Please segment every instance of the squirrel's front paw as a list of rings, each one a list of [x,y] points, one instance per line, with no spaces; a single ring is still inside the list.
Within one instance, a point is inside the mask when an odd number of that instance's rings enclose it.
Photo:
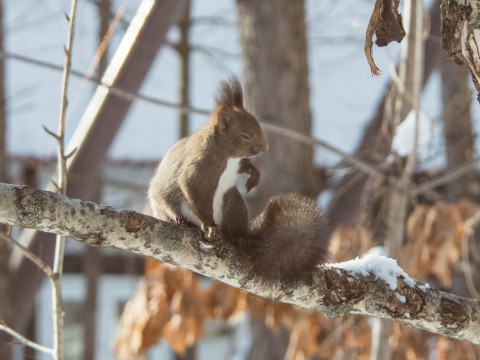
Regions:
[[[246,183],[246,188],[247,192],[248,192],[259,184],[260,175],[259,170],[252,166],[246,171],[249,175],[249,178]]]
[[[215,225],[216,226],[202,226],[201,229],[204,234],[205,238],[205,239],[211,247],[212,246],[217,256],[222,257],[226,254],[226,249],[222,241],[221,230],[219,226]]]
[[[242,159],[239,170],[239,173],[243,173],[248,174],[249,177],[246,183],[246,189],[248,193],[250,190],[258,185],[260,177],[260,173],[259,171],[253,164],[249,159]]]
[[[246,183],[246,189],[247,193],[252,189],[258,185],[258,178],[257,178],[250,176]]]

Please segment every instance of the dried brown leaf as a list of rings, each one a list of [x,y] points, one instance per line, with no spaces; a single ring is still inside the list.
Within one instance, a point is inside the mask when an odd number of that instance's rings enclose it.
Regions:
[[[204,309],[202,305],[203,301],[203,294],[200,286],[195,276],[192,272],[181,269],[183,271],[173,272],[169,272],[169,276],[165,276],[165,285],[175,279],[179,280],[175,286],[176,290],[172,295],[170,306],[170,311],[172,315],[169,322],[164,327],[161,334],[174,350],[178,354],[184,354],[186,348],[194,344],[203,334],[205,318],[206,318]],[[172,282],[169,287],[173,287]]]
[[[332,255],[330,261],[333,262],[341,262],[349,260],[356,257],[375,245],[372,238],[369,233],[366,232],[363,227],[358,226],[353,228],[341,225],[336,228],[331,237],[329,249]]]
[[[209,317],[214,318],[219,317],[226,321],[230,320],[235,317],[245,312],[246,308],[246,299],[247,293],[241,290],[219,282],[214,282],[203,296],[203,305]]]
[[[401,14],[398,12],[399,0],[376,0],[367,28],[364,50],[372,75],[380,75],[381,73],[373,58],[373,36],[376,35],[376,40],[375,42],[379,47],[386,46],[393,41],[401,42],[405,35]]]
[[[254,318],[263,320],[267,326],[273,330],[277,331],[283,326],[290,328],[298,308],[288,304],[280,303],[268,300],[249,294],[247,295],[247,303],[248,309]]]
[[[146,264],[146,275],[125,309],[122,316],[119,332],[116,341],[115,350],[119,358],[128,358],[140,355],[150,347],[158,343],[163,335],[170,344],[178,353],[184,353],[185,347],[191,345],[200,338],[203,331],[205,317],[202,305],[203,294],[199,284],[192,272],[173,266],[159,263],[149,259]]]
[[[425,279],[428,275],[434,275],[443,286],[447,287],[451,286],[454,269],[461,256],[461,248],[464,235],[463,230],[465,222],[472,216],[476,209],[472,204],[465,202],[456,204],[438,204],[426,206],[417,206],[409,217],[407,224],[408,241],[403,251],[403,257],[408,260],[405,265],[406,270],[412,277]]]
[[[170,319],[169,305],[164,291],[162,287],[157,285],[153,278],[143,280],[126,306],[122,316],[115,344],[115,351],[119,359],[127,359],[142,354],[147,348],[156,344],[159,340],[162,328]]]
[[[285,359],[308,359],[315,355],[320,354],[320,347],[317,340],[320,334],[321,330],[320,326],[316,318],[311,316],[306,311],[301,313],[303,315],[298,316],[291,331],[290,339]]]

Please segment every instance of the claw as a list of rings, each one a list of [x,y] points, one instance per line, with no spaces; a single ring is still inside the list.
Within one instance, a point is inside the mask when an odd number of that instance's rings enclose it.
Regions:
[[[219,239],[220,237],[220,229],[218,226],[214,225],[215,226],[202,226],[202,230],[208,239],[212,240]]]

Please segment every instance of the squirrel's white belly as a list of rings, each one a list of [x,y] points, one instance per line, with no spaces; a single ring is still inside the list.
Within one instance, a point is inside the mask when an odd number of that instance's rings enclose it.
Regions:
[[[184,199],[183,201],[182,199],[180,206],[180,210],[183,216],[189,221],[194,224],[198,227],[201,227],[201,224],[198,218],[193,212]]]
[[[227,165],[219,180],[214,196],[213,201],[213,217],[216,225],[220,225],[222,222],[223,213],[222,210],[224,194],[231,188],[235,186],[238,174],[240,158],[228,158]]]
[[[237,177],[238,175],[239,165],[241,158],[229,158],[227,161],[227,165],[219,180],[213,199],[213,217],[216,225],[221,225],[223,216],[222,210],[224,194],[232,187],[236,186]],[[181,201],[181,212],[183,216],[196,225],[200,227],[201,223],[197,217],[192,211],[185,201]]]

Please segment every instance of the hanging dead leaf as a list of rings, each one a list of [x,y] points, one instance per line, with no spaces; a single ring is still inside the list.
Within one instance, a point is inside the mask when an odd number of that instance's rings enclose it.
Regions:
[[[318,355],[320,352],[320,348],[318,340],[321,330],[320,324],[317,322],[315,317],[309,316],[308,312],[302,312],[302,314],[298,316],[291,331],[290,339],[285,359],[309,359],[314,355]]]
[[[170,319],[169,306],[164,289],[156,283],[155,279],[151,277],[143,280],[126,306],[122,315],[115,343],[115,352],[119,359],[128,359],[142,354],[145,350],[158,342],[160,338],[161,330]]]
[[[194,274],[189,271],[184,270],[180,272],[172,275],[170,279],[179,278],[179,281],[176,286],[176,290],[170,302],[170,311],[173,315],[162,330],[162,336],[174,350],[178,354],[183,355],[187,347],[192,346],[203,334],[205,318],[206,318],[202,303],[203,294],[199,284]],[[169,282],[165,280],[166,285]]]
[[[121,359],[134,357],[144,353],[148,348],[158,343],[163,336],[178,353],[183,353],[185,349],[199,339],[203,330],[205,317],[202,306],[202,291],[199,284],[194,275],[190,271],[166,264],[162,264],[149,259],[146,263],[146,275],[142,281],[123,312],[115,347],[116,354]]]
[[[417,206],[411,214],[407,222],[408,241],[403,251],[403,257],[408,260],[405,265],[405,269],[412,277],[425,279],[428,275],[434,275],[443,287],[450,287],[454,270],[461,256],[461,248],[464,236],[464,224],[476,211],[475,205],[465,202],[455,204],[438,204],[426,206]]]
[[[393,41],[401,42],[405,35],[401,14],[398,12],[399,0],[376,0],[367,28],[364,49],[365,54],[372,73],[372,75],[380,75],[380,70],[375,63],[373,56],[373,52],[372,48],[373,44],[373,36],[376,35],[376,40],[375,42],[379,47],[386,46]]]
[[[332,255],[330,261],[333,262],[340,262],[350,260],[374,246],[373,240],[369,233],[366,232],[362,226],[357,226],[352,228],[340,224],[335,230],[331,236],[329,250]]]
[[[210,318],[215,318],[219,317],[226,321],[230,320],[244,313],[246,309],[246,292],[219,282],[214,282],[203,296],[203,305],[207,313]]]
[[[247,305],[250,312],[255,319],[263,320],[267,326],[273,330],[277,331],[283,326],[290,327],[293,319],[298,308],[291,305],[272,301],[257,297],[249,294],[247,297]]]

